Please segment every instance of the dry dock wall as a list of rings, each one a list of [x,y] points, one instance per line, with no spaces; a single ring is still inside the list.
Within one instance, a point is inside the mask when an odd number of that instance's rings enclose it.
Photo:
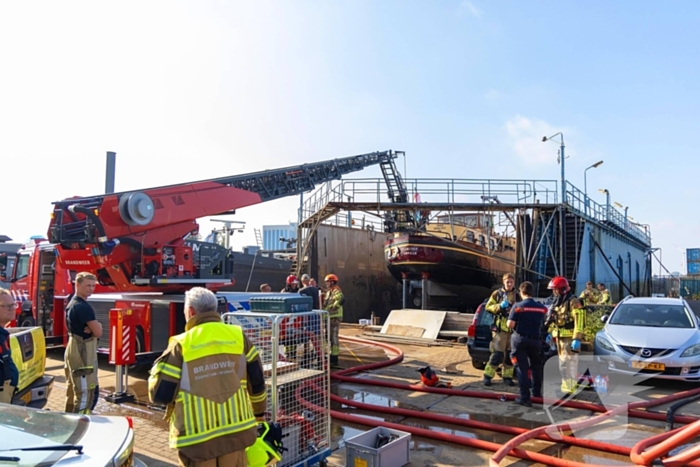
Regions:
[[[384,322],[391,310],[401,308],[401,285],[389,273],[385,263],[383,247],[387,234],[370,230],[324,225],[320,225],[310,245],[309,264],[310,275],[321,284],[326,274],[335,273],[339,279],[339,284],[346,297],[343,322],[356,323],[361,319],[369,319],[373,311]]]

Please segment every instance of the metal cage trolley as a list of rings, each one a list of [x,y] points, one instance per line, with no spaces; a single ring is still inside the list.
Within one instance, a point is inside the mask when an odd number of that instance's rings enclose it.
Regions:
[[[223,321],[227,324],[240,326],[259,352],[263,365],[268,395],[268,411],[265,416],[268,421],[279,423],[282,429],[284,451],[277,467],[308,467],[316,465],[327,466],[327,459],[331,453],[331,421],[330,408],[329,315],[325,310],[286,312],[275,312],[241,311],[222,315]],[[287,311],[291,309],[309,309],[313,306],[288,305],[290,301],[310,297],[289,296],[282,300],[283,306],[275,306],[275,299],[262,300],[256,305],[251,299],[251,309],[261,309]]]

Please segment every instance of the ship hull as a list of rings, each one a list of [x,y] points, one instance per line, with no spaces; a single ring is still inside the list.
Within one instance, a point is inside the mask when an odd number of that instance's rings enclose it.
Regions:
[[[413,281],[427,279],[452,293],[451,307],[465,309],[475,309],[496,288],[502,284],[502,276],[506,273],[515,273],[514,265],[515,253],[511,250],[499,251],[494,255],[490,255],[487,248],[471,243],[446,241],[438,237],[427,235],[401,234],[389,239],[384,246],[386,264],[391,274],[400,282],[405,278]]]

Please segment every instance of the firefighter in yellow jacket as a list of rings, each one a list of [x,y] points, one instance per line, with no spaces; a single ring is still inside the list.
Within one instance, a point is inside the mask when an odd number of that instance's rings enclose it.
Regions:
[[[612,305],[612,301],[610,292],[605,286],[603,283],[598,283],[597,288],[599,292],[600,296],[600,299],[598,303],[600,305]]]
[[[600,295],[598,291],[593,286],[593,282],[589,281],[586,284],[586,289],[581,292],[579,298],[582,302],[584,306],[592,306],[598,304],[600,299]]]
[[[330,324],[330,328],[331,354],[330,358],[331,368],[339,368],[339,331],[343,316],[343,306],[345,299],[342,291],[338,285],[338,277],[334,274],[328,274],[325,278],[325,283],[328,290],[323,299],[323,309],[329,312]]]
[[[567,279],[558,275],[552,279],[548,287],[554,294],[554,301],[550,309],[545,325],[549,330],[552,339],[556,339],[556,343],[559,357],[559,369],[562,380],[561,391],[565,393],[572,393],[576,391],[579,376],[578,371],[578,355],[580,351],[581,342],[584,338],[585,320],[585,310],[580,302],[571,291]]]
[[[508,273],[503,275],[503,287],[493,292],[485,307],[487,311],[495,315],[492,327],[492,340],[490,346],[491,355],[484,370],[483,385],[491,386],[491,381],[494,376],[498,367],[502,365],[502,377],[507,386],[514,386],[513,378],[514,370],[510,357],[511,350],[510,345],[512,331],[507,324],[507,318],[513,304],[522,300],[519,294],[515,289],[515,278],[513,274]]]
[[[148,382],[151,401],[169,406],[166,415],[170,422],[170,447],[178,450],[180,465],[184,467],[227,466],[247,466],[246,449],[255,443],[257,435],[257,421],[263,419],[266,408],[266,391],[262,365],[256,347],[252,345],[239,326],[224,324],[217,310],[217,299],[211,291],[200,287],[196,287],[186,292],[185,309],[186,325],[184,333],[170,338],[169,346],[154,364]]]

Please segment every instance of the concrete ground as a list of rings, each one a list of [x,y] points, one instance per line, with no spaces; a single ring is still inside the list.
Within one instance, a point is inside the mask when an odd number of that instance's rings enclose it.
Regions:
[[[497,400],[450,396],[337,382],[332,384],[332,392],[345,398],[385,407],[399,407],[528,429],[551,423],[552,417],[557,421],[591,417],[591,411],[567,409],[545,411],[541,405],[528,408]],[[497,376],[492,387],[486,389],[481,382],[482,372],[473,368],[465,344],[433,347],[398,345],[404,352],[403,363],[357,375],[362,378],[418,384],[420,376],[416,369],[427,365],[436,370],[442,380],[451,382],[453,388],[477,391],[489,391],[507,394],[518,394],[518,387],[506,387]],[[132,416],[135,424],[137,456],[150,467],[177,466],[176,454],[168,448],[167,425],[162,419],[163,413],[148,406],[146,374],[129,376],[130,389],[136,396],[136,403],[112,404],[101,399],[96,409],[97,414]],[[486,466],[492,453],[412,435],[410,443],[410,467]],[[421,419],[385,414],[379,409],[368,412],[333,403],[332,409],[369,417],[500,444],[512,439],[512,435],[427,422]],[[664,423],[633,419],[630,424],[623,420],[611,421],[594,432],[576,433],[578,437],[602,440],[631,447],[639,440],[664,430]],[[607,465],[629,465],[629,460],[619,456],[539,441],[526,443],[523,447],[530,450],[590,464]],[[328,459],[330,465],[346,466],[346,440],[372,428],[334,420],[331,429],[332,456]],[[386,352],[368,345],[344,342],[340,361],[346,367],[388,359]],[[56,382],[47,407],[53,410],[62,410],[65,396],[65,385],[61,350],[50,350],[47,359],[47,372],[56,376]],[[697,387],[691,384],[652,380],[637,388],[636,396],[646,400]],[[114,372],[105,360],[101,361],[100,384],[103,394],[113,392],[115,385]],[[694,402],[679,410],[680,414],[700,416],[700,402]],[[585,390],[576,399],[598,403],[596,392]],[[361,336],[360,327],[350,325],[342,328],[342,335]],[[518,466],[539,465],[509,457],[501,465]],[[556,387],[554,383],[545,387],[545,396]],[[664,413],[668,404],[652,410]],[[356,463],[351,467],[361,467],[362,463]]]

